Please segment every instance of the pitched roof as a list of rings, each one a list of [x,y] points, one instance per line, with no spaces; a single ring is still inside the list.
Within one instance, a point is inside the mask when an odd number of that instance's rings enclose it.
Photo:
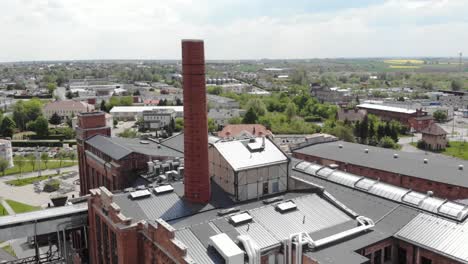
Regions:
[[[60,100],[62,101],[57,101],[51,102],[44,106],[44,110],[46,111],[48,110],[52,111],[63,110],[82,111],[84,112],[94,110],[94,106],[85,102],[70,100]]]
[[[143,141],[139,139],[127,138],[113,137],[109,137],[101,135],[96,135],[87,140],[86,143],[98,149],[115,160],[119,160],[132,153],[132,152],[139,153],[150,156],[183,157],[183,150],[184,149],[180,150],[167,146],[163,143],[158,143],[151,141],[147,140]],[[183,137],[182,139],[182,146],[183,144]],[[172,142],[174,145],[176,144]]]
[[[446,135],[447,133],[444,129],[437,124],[435,123],[432,124],[423,130],[422,131],[421,133],[423,134],[436,135]]]
[[[238,137],[245,136],[245,134],[247,134],[251,136],[267,136],[272,135],[272,132],[265,127],[265,126],[258,124],[232,124],[225,126],[219,133],[218,131],[218,136],[223,138],[230,137]]]

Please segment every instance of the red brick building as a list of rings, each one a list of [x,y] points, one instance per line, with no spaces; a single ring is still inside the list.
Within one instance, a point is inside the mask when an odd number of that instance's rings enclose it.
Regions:
[[[300,148],[293,151],[293,157],[300,159],[317,163],[323,165],[337,164],[340,170],[367,177],[424,193],[431,190],[436,196],[454,200],[468,198],[468,174],[466,169],[468,165],[466,161],[438,155],[427,155],[423,153],[412,153],[393,150],[340,141],[335,142],[321,143]]]
[[[421,109],[414,110],[396,107],[387,106],[375,104],[370,104],[366,103],[364,104],[357,105],[357,108],[360,109],[366,110],[368,114],[372,114],[377,116],[383,121],[389,121],[394,120],[398,121],[402,124],[410,128],[412,124],[411,121],[412,118],[417,118],[427,116],[427,112],[426,112]]]
[[[178,135],[160,142],[149,140],[118,138],[110,138],[110,127],[106,127],[105,112],[90,112],[78,114],[78,123],[76,128],[77,134],[77,144],[80,179],[80,191],[81,195],[87,194],[90,189],[97,188],[104,185],[109,190],[120,190],[132,186],[137,179],[140,173],[147,170],[147,162],[153,160],[158,160],[162,161],[176,157],[183,157],[182,135]]]
[[[232,124],[225,126],[222,130],[217,133],[218,137],[225,138],[229,138],[250,137],[260,137],[264,136],[271,137],[273,136],[272,132],[265,127],[265,126],[258,124]]]
[[[409,119],[410,126],[413,130],[415,132],[420,132],[432,125],[435,122],[433,116],[425,115],[427,116],[413,117]]]

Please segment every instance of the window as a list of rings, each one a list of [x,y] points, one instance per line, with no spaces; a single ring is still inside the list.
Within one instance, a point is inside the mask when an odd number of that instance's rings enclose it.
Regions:
[[[390,261],[392,258],[392,246],[388,246],[384,248],[384,261]]]
[[[268,194],[269,192],[269,185],[268,187],[269,183],[268,182],[264,182],[263,185],[263,195]]]
[[[399,247],[398,250],[398,264],[405,264],[407,263],[406,259],[407,261],[407,253],[405,249]]]
[[[101,237],[101,224],[100,217],[96,214],[95,218],[96,230],[97,251],[98,257],[98,263],[103,263],[102,257],[101,242],[102,242]]]
[[[279,184],[276,180],[276,182],[273,182],[272,185],[272,193],[276,193],[279,192]]]
[[[382,262],[382,250],[378,250],[374,252],[374,259],[373,263],[376,264],[381,264]]]
[[[420,263],[423,264],[432,264],[432,260],[424,257],[421,257]]]
[[[112,232],[111,230],[111,243],[112,259],[112,263],[114,264],[118,264],[118,258],[117,243],[116,236],[115,232]]]

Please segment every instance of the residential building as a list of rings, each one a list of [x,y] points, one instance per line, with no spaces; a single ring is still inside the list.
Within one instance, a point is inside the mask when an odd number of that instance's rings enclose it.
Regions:
[[[323,165],[327,165],[336,164],[340,170],[360,175],[405,188],[410,189],[424,193],[431,191],[437,196],[449,199],[464,199],[468,198],[468,173],[466,169],[468,165],[467,161],[434,154],[406,152],[341,141],[332,142],[310,145],[293,150],[293,156],[300,159],[317,163]]]
[[[63,100],[51,102],[45,105],[43,109],[44,115],[48,120],[55,113],[62,118],[71,118],[75,116],[80,113],[87,112],[91,112],[95,109],[94,105],[85,102],[72,100]]]
[[[409,120],[410,126],[414,132],[420,132],[426,129],[432,125],[435,121],[433,116],[429,115],[425,115],[427,116],[411,117]]]
[[[171,109],[154,109],[152,110],[146,110],[142,112],[142,123],[141,125],[144,130],[158,130],[170,125],[172,120],[173,123],[176,117],[176,113],[175,110]]]
[[[330,88],[321,86],[316,84],[312,84],[311,87],[310,92],[312,97],[316,98],[319,102],[324,103],[340,104],[343,103],[351,102],[354,98],[352,97],[351,90],[347,89],[340,89],[337,87]]]
[[[114,106],[110,111],[110,115],[111,113],[115,120],[138,120],[138,119],[143,117],[143,111],[149,111],[159,109],[169,109],[173,110],[176,114],[176,117],[183,117],[183,106]]]
[[[221,138],[232,138],[253,137],[263,137],[261,136],[271,137],[273,136],[272,132],[265,127],[265,126],[258,124],[230,124],[226,126],[222,129],[222,130],[218,132],[217,136]]]
[[[428,148],[431,150],[444,150],[448,143],[447,136],[447,132],[441,127],[437,124],[436,123],[432,123],[432,124],[423,130],[421,131],[422,135],[422,141],[426,143],[426,148]]]
[[[209,108],[215,108],[236,109],[240,108],[239,103],[235,100],[230,98],[214,95],[208,94],[207,97]]]
[[[208,113],[208,118],[213,119],[215,124],[218,126],[226,126],[231,118],[240,117],[244,116],[244,115],[246,111],[242,109],[210,109]]]

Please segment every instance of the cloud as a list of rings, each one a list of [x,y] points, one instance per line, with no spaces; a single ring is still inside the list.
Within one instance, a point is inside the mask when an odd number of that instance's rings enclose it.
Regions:
[[[389,0],[377,3],[373,1],[354,6],[342,6],[338,8],[325,8],[321,6],[310,6],[309,1],[300,1],[288,7],[281,1],[258,1],[234,0],[215,1],[203,0],[131,0],[20,0],[16,1],[0,1],[0,51],[0,61],[90,59],[180,59],[180,40],[184,38],[205,38],[208,59],[299,58],[399,56],[450,56],[468,45],[468,20],[464,13],[468,8],[468,0]]]

